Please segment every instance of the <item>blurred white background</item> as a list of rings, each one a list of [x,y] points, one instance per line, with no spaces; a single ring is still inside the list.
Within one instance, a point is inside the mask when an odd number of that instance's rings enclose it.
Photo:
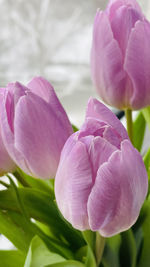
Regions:
[[[95,14],[98,7],[102,9],[106,6],[107,1],[101,0],[54,0],[0,0],[0,86],[5,86],[9,82],[17,80],[25,84],[34,76],[41,75],[48,79],[53,85],[65,108],[73,124],[80,125],[83,121],[85,108],[88,98],[92,95],[96,95],[95,91],[92,86],[90,75],[89,64],[90,52],[92,33],[92,26]],[[150,2],[147,0],[140,1],[140,3],[149,17],[150,14]]]
[[[97,8],[103,9],[106,5],[108,1],[100,0],[46,0],[0,0],[0,86],[5,87],[8,82],[19,81],[26,84],[34,76],[40,75],[45,77],[52,83],[72,122],[78,126],[83,122],[85,109],[87,101],[90,96],[97,96],[91,83],[89,63],[92,32],[92,25]],[[148,18],[150,18],[150,0],[141,0],[139,2]],[[0,239],[0,249],[11,248],[12,245],[2,236]]]

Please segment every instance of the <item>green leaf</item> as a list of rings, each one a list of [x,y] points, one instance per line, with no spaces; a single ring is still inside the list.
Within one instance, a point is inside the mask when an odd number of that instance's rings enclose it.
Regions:
[[[14,173],[14,175],[19,182],[24,186],[31,187],[39,190],[49,194],[52,199],[56,198],[55,197],[54,192],[54,179],[44,180],[36,178],[34,178],[30,176],[25,173],[20,169],[18,168]]]
[[[84,263],[85,263],[86,259],[88,246],[86,245],[77,250],[77,251],[75,255],[75,259]]]
[[[24,265],[25,255],[19,251],[11,250],[9,251],[0,251],[0,266],[3,267],[23,267]]]
[[[51,264],[65,261],[65,258],[55,253],[50,252],[42,240],[37,236],[36,236],[32,239],[26,259],[24,267],[43,267],[51,263]]]
[[[143,115],[148,125],[148,126],[150,130],[150,106],[147,107],[143,109],[142,110]]]
[[[70,261],[60,262],[62,263],[51,264],[44,267],[85,267],[85,265],[84,264],[79,262],[80,261],[74,261],[68,260]]]
[[[139,112],[137,117],[135,121],[134,120],[133,128],[133,132],[134,136],[133,137],[133,141],[134,147],[140,151],[141,151],[142,146],[145,132],[146,124],[144,117],[142,113],[143,112]]]
[[[142,227],[136,227],[135,225],[132,227],[135,239],[137,252],[137,263],[140,257],[142,244],[143,244],[143,232]]]
[[[8,176],[10,180],[11,187],[12,187],[16,195],[17,200],[20,208],[20,212],[22,213],[24,221],[28,224],[30,228],[33,232],[34,233],[39,235],[44,241],[48,248],[54,252],[59,253],[63,255],[69,259],[72,259],[73,257],[72,253],[68,249],[62,242],[59,242],[55,239],[46,235],[35,223],[31,222],[30,218],[29,217],[24,206],[23,200],[21,196],[20,191],[18,191],[18,189],[11,177]]]
[[[85,264],[86,267],[96,267],[97,266],[95,257],[92,250],[90,246],[88,246],[86,259]]]
[[[149,267],[150,265],[150,194],[149,196],[146,201],[145,201],[141,211],[142,223],[143,237],[143,244],[140,257],[139,258],[139,262],[137,266],[140,267]]]
[[[62,218],[57,208],[55,201],[52,200],[48,194],[39,191],[39,190],[28,188],[18,188],[18,191],[21,197],[24,204],[24,206],[28,215],[36,220],[45,224],[50,227],[51,231],[54,232],[55,236],[59,239],[64,241],[65,239],[67,244],[71,246],[71,250],[74,251],[80,247],[85,245],[85,243],[80,232],[72,228],[72,226],[64,220]],[[16,196],[13,190],[11,188],[9,189],[0,191],[0,208],[2,209],[19,211],[20,213],[20,208],[17,202]]]
[[[29,226],[24,220],[23,216],[17,212],[13,211],[0,210],[0,233],[1,233],[7,237],[17,248],[23,251],[27,251],[31,240],[34,234],[31,230]]]
[[[144,159],[143,157],[144,162],[148,177],[149,185],[148,192],[150,192],[150,147],[147,151],[146,155],[145,153]]]
[[[119,234],[110,238],[107,238],[106,241],[104,252],[102,259],[102,263],[104,267],[111,267],[111,266],[115,267],[119,267],[120,265],[119,258],[119,254],[121,243],[121,235]]]
[[[150,148],[149,148],[143,159],[144,161],[145,166],[148,174],[148,178],[150,181]]]
[[[120,259],[121,267],[125,267],[129,266],[132,267],[136,267],[136,255],[137,257],[136,246],[135,239],[133,234],[132,229],[128,229],[130,230],[121,233],[121,241],[122,239],[120,250]]]

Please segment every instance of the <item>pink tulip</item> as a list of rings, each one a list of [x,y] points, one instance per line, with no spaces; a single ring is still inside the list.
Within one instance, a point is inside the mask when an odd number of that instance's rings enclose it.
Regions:
[[[4,145],[1,134],[1,128],[0,130],[0,175],[2,175],[8,172],[14,171],[16,167],[15,163],[13,161],[10,157]],[[0,89],[0,112],[1,114],[1,109],[3,97],[3,89]]]
[[[37,77],[32,80],[26,87],[17,82],[15,83],[9,84],[5,90],[2,106],[1,127],[3,140],[8,152],[17,165],[25,172],[30,175],[41,178],[54,178],[60,158],[60,154],[64,144],[73,131],[71,125],[65,112],[55,93],[53,88],[50,83],[43,78]]]
[[[61,154],[60,162],[57,171],[55,181],[55,191],[57,204],[64,217],[76,228],[80,230],[90,229],[94,231],[99,231],[102,236],[108,237],[114,235],[131,227],[136,221],[147,193],[148,181],[146,170],[140,154],[132,145],[125,129],[121,123],[113,113],[101,103],[94,99],[90,99],[87,107],[85,123],[79,131],[71,135],[65,144]]]
[[[104,11],[98,11],[95,18],[93,36],[91,55],[91,69],[93,81],[99,95],[107,104],[114,106],[120,109],[130,108],[133,109],[140,109],[150,104],[150,55],[149,51],[150,37],[150,24],[144,17],[138,4],[135,0],[110,0],[107,9]]]

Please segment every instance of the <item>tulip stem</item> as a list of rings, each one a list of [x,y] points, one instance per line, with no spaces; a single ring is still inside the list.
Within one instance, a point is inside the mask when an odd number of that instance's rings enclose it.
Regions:
[[[20,174],[18,170],[16,170],[13,174],[18,181],[19,182],[25,187],[31,187],[24,179]]]
[[[127,131],[130,139],[133,144],[133,127],[132,114],[132,110],[128,109],[125,110],[125,111],[127,126]]]
[[[96,243],[95,254],[96,258],[97,266],[98,267],[101,261],[105,245],[105,238],[101,236],[99,232],[96,232]]]
[[[9,185],[3,181],[0,181],[0,184],[7,188],[9,188]]]

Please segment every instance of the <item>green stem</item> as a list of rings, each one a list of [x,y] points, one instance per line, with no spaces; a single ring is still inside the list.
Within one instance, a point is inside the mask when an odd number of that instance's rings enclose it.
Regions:
[[[13,174],[18,181],[25,187],[31,187],[28,182],[26,182],[22,176],[22,174],[21,176],[18,170],[16,170]]]
[[[0,184],[7,188],[9,188],[9,185],[3,181],[0,181]]]
[[[126,109],[125,112],[127,124],[127,131],[130,139],[133,144],[133,129],[132,114],[132,110],[128,109]]]
[[[95,254],[96,258],[97,266],[98,267],[101,261],[105,245],[105,238],[100,235],[99,232],[96,232],[96,243]]]

